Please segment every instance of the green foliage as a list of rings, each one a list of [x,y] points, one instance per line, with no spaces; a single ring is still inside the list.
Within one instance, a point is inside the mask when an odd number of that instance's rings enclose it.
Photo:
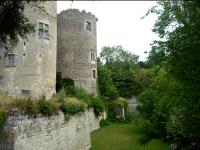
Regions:
[[[53,114],[53,106],[50,102],[43,99],[38,101],[38,105],[39,113],[50,116],[51,115]]]
[[[124,62],[124,63],[120,65],[124,65],[126,67],[133,65],[135,65],[136,64],[138,60],[138,56],[135,55],[125,50],[124,50],[122,46],[114,46],[112,47],[103,47],[102,49],[102,53],[101,51],[100,56],[104,61],[105,59],[106,63],[120,62]]]
[[[200,93],[199,95],[200,87],[200,69],[199,65],[200,59],[200,53],[199,49],[200,45],[200,11],[200,1],[159,1],[158,3],[159,7],[153,7],[149,12],[158,14],[158,19],[155,24],[153,31],[165,40],[159,41],[155,41],[150,52],[149,59],[155,67],[156,71],[156,64],[166,68],[165,72],[160,71],[156,73],[160,74],[155,77],[151,86],[151,90],[154,90],[157,94],[158,99],[154,105],[153,113],[148,118],[154,127],[152,131],[153,135],[146,134],[146,136],[157,137],[177,146],[177,149],[185,150],[200,149],[200,130],[199,126],[200,122],[199,118],[200,114],[198,110],[200,109],[199,100],[200,102]],[[149,138],[145,139],[149,141]]]
[[[110,124],[108,120],[106,119],[102,119],[100,122],[100,127],[109,126]]]
[[[0,12],[0,47],[9,48],[11,48],[8,46],[15,46],[19,39],[17,38],[19,37],[26,38],[28,33],[30,33],[34,32],[34,28],[32,24],[30,23],[29,22],[28,18],[26,18],[23,12],[24,12],[25,5],[29,4],[31,2],[29,1],[11,1],[5,0],[7,1],[1,1],[0,4],[1,11]]]
[[[128,100],[122,97],[119,97],[115,100],[111,102],[116,106],[120,106],[125,108],[126,110],[128,107]]]
[[[139,104],[137,108],[141,115],[146,118],[150,118],[154,112],[155,106],[154,106],[157,101],[157,93],[154,91],[150,89],[148,89],[144,91],[137,97],[137,100],[142,104]]]
[[[124,98],[120,97],[116,98],[118,99],[109,102],[108,105],[108,109],[107,116],[109,121],[112,122],[127,122],[126,118],[117,118],[117,117],[119,114],[119,109],[125,108],[124,109],[125,116],[129,114],[127,114],[128,112],[128,100]],[[128,119],[130,119],[129,117]]]
[[[118,91],[117,88],[113,85],[112,78],[112,72],[103,65],[100,61],[99,59],[98,61],[97,65],[98,75],[98,84],[100,93],[98,93],[102,96],[107,97],[112,100],[117,98],[119,94],[118,95]]]
[[[62,78],[60,73],[57,73],[57,88],[60,92],[59,96],[59,100],[62,104],[61,108],[65,113],[69,112],[67,113],[73,114],[80,111],[83,111],[82,106],[83,105],[79,105],[75,106],[77,104],[70,104],[70,106],[66,106],[69,105],[64,103],[64,99],[67,97],[75,97],[77,98],[88,105],[89,107],[93,107],[94,108],[94,112],[98,117],[104,110],[104,104],[101,98],[100,97],[96,97],[87,93],[84,89],[79,87],[75,87],[74,84],[73,80],[69,78]]]
[[[93,96],[89,94],[82,88],[74,87],[74,95],[72,95],[86,103],[89,107],[92,107],[92,100]]]
[[[97,117],[101,115],[103,114],[101,113],[105,110],[105,106],[103,102],[100,97],[94,97],[92,100],[92,105],[94,109],[94,112]]]
[[[61,90],[62,89],[68,89],[65,91],[67,91],[69,95],[73,90],[74,85],[74,81],[70,78],[65,78],[67,77],[63,78],[62,79],[61,72],[57,72],[56,79],[56,90],[57,92]]]
[[[132,113],[127,111],[125,114],[125,122],[130,123],[134,121],[135,117],[136,116]]]
[[[66,114],[72,114],[72,115],[77,113],[80,112],[84,112],[85,109],[83,104],[75,104],[65,103],[67,104],[62,104],[61,106],[61,110]]]
[[[25,107],[25,113],[29,115],[30,116],[36,117],[39,112],[38,107],[36,104],[36,102],[35,104],[32,100],[28,99]]]
[[[1,108],[0,109],[0,136],[3,129],[5,122],[7,118],[7,114],[5,110]]]
[[[135,55],[123,49],[122,46],[114,46],[112,47],[104,47],[102,48],[102,52],[100,54],[100,59],[98,59],[98,78],[100,95],[106,97],[108,97],[108,99],[113,100],[117,98],[119,96],[127,98],[131,98],[132,96],[137,95],[142,91],[142,86],[138,80],[136,79],[135,72],[132,70],[136,70],[138,61],[138,56]],[[106,62],[104,64],[100,61]]]

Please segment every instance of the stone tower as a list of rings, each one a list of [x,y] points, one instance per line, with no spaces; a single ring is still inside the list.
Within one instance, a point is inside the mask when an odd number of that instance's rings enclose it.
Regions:
[[[1,49],[0,52],[0,90],[6,93],[10,96],[17,97],[25,97],[30,96],[36,98],[40,96],[45,95],[48,99],[55,93],[56,71],[56,64],[57,42],[57,5],[56,1],[47,1],[43,2],[39,2],[39,6],[43,6],[44,10],[38,7],[32,7],[29,5],[26,6],[24,13],[29,19],[31,23],[35,25],[36,32],[29,35],[27,40],[21,39],[16,47],[12,49],[6,51]]]
[[[61,72],[62,77],[69,77],[73,79],[76,86],[82,87],[88,92],[96,95],[96,89],[97,67],[96,59],[97,51],[96,25],[97,19],[95,16],[90,13],[86,13],[84,10],[81,12],[77,9],[69,9],[61,12],[57,17],[57,25],[58,29],[57,36],[58,45],[57,50],[57,72]]]

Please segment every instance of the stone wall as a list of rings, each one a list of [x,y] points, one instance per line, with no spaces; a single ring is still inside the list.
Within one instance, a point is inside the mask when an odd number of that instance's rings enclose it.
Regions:
[[[129,106],[129,112],[137,112],[137,108],[138,104],[136,97],[132,97],[129,101],[128,108]]]
[[[96,27],[97,18],[93,15],[84,11],[81,12],[77,9],[69,9],[61,12],[57,17],[57,26],[58,30],[57,35],[58,42],[57,53],[57,72],[61,72],[63,77],[69,77],[73,79],[76,86],[84,88],[87,92],[91,93],[96,94],[96,85],[97,69],[96,60],[97,50]],[[91,30],[87,30],[86,25],[90,24]]]
[[[17,97],[22,97],[27,95],[29,96],[38,98],[40,96],[45,95],[48,99],[55,93],[56,75],[56,64],[57,42],[57,5],[57,1],[46,1],[44,2],[40,2],[37,7],[32,7],[32,5],[28,5],[25,7],[24,14],[35,27],[35,32],[28,35],[26,39],[20,38],[17,46],[13,48],[8,50],[0,49],[0,90],[10,96]],[[41,38],[39,35],[39,22],[48,25],[48,38]],[[6,64],[8,60],[9,54],[14,54],[14,65]],[[44,11],[41,10],[38,6],[43,7]]]
[[[88,109],[86,112],[77,114],[72,116],[68,121],[65,121],[63,113],[61,112],[57,115],[50,117],[46,117],[28,118],[28,116],[16,115],[9,116],[3,130],[4,132],[3,140],[0,141],[0,150],[88,150],[91,145],[90,132],[98,128],[99,128],[99,124],[100,118],[96,118],[93,112],[93,109]]]

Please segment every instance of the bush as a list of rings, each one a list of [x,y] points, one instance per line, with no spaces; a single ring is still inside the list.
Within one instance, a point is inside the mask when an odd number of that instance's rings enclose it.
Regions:
[[[64,113],[65,114],[75,114],[79,112],[84,112],[84,111],[87,106],[86,104],[82,102],[75,98],[67,98],[61,105],[60,107],[61,109]]]
[[[106,119],[102,119],[100,122],[100,127],[109,126],[110,124],[108,120]]]
[[[101,115],[103,113],[104,109],[104,107],[105,107],[103,102],[100,97],[96,97],[92,99],[92,105],[94,109],[94,112],[97,117]]]
[[[84,106],[83,105],[71,104],[65,104],[61,105],[61,108],[64,113],[66,113],[75,114],[79,112],[83,112],[84,110]]]
[[[92,105],[92,96],[87,93],[84,89],[76,87],[74,87],[74,96],[79,99],[86,103],[90,108]]]
[[[30,116],[36,117],[39,112],[38,108],[37,103],[32,101],[33,100],[28,99],[25,108],[26,106],[25,113],[28,114]]]
[[[48,101],[44,100],[40,100],[39,99],[38,104],[39,113],[50,116],[51,115],[53,114],[53,105]]]
[[[0,134],[1,134],[6,120],[7,119],[7,115],[6,111],[2,108],[0,108]]]
[[[56,79],[56,90],[57,92],[63,89],[64,88],[65,89],[70,87],[74,87],[74,81],[70,78],[67,77],[63,78],[62,79],[61,72],[57,72]]]
[[[129,112],[128,112],[124,114],[126,115],[125,116],[126,122],[132,122],[134,120],[135,116],[133,113]]]
[[[137,98],[140,103],[143,103],[139,105],[138,105],[137,109],[143,117],[148,118],[148,119],[151,118],[154,113],[155,105],[155,104],[157,100],[157,93],[154,91],[150,89],[146,89],[148,90],[143,91]]]
[[[124,99],[126,98],[118,97],[117,99],[110,102],[109,101],[108,108],[108,117],[109,121],[114,122],[125,122],[127,121],[123,119],[125,118],[117,118],[118,115],[123,116],[121,115],[119,114],[123,114],[121,113],[123,112],[119,113],[122,108],[124,108],[125,117],[128,112],[128,100]]]

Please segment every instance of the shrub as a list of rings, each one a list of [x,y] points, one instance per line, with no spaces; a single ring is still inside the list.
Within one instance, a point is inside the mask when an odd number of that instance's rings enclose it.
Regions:
[[[92,96],[87,93],[84,89],[76,87],[74,87],[74,96],[79,99],[86,103],[90,108],[92,105]]]
[[[118,97],[117,99],[113,101],[113,103],[115,106],[119,106],[124,107],[125,112],[129,111],[128,110],[128,100],[122,97]]]
[[[74,81],[70,78],[67,77],[63,78],[62,79],[61,72],[57,72],[56,79],[56,91],[59,91],[64,88],[65,89],[69,87],[74,87]]]
[[[29,115],[30,116],[36,117],[39,112],[38,107],[36,101],[34,103],[32,100],[28,99],[26,103],[26,106],[25,113]]]
[[[103,102],[100,97],[94,97],[92,100],[92,105],[94,109],[94,112],[97,117],[101,115],[104,110],[104,106],[105,107]]]
[[[4,108],[6,110],[10,110],[10,109],[12,106],[13,99],[0,92],[0,108]]]
[[[146,89],[148,90],[143,91],[137,98],[140,103],[143,103],[139,105],[138,105],[137,109],[143,117],[148,118],[152,117],[153,113],[154,115],[155,104],[157,100],[157,93],[154,91],[150,89]]]
[[[108,120],[106,119],[102,119],[100,122],[100,127],[109,126],[110,124]]]
[[[132,122],[134,120],[135,116],[134,114],[130,112],[126,112],[125,115],[126,122]]]
[[[39,113],[50,116],[51,115],[53,114],[53,105],[48,101],[41,99],[43,100],[39,100],[38,103],[38,105]]]
[[[75,98],[68,98],[66,99],[65,99],[64,103],[62,103],[60,107],[61,109],[64,113],[65,114],[75,114],[79,112],[83,112],[87,106],[86,104],[82,102]]]
[[[109,101],[108,110],[108,119],[112,122],[123,122],[125,121],[124,118],[117,118],[118,115],[122,113],[123,112],[119,113],[119,111],[122,107],[123,108],[124,108],[125,117],[127,112],[128,114],[128,100],[124,99],[126,98],[118,97],[117,99],[110,102]]]
[[[12,109],[13,107],[17,108],[19,111],[23,112],[26,112],[26,107],[27,101],[25,98],[24,100],[18,99],[13,99],[11,104],[10,104]]]
[[[7,119],[7,115],[6,111],[2,108],[0,108],[0,134],[1,134],[6,120]]]

